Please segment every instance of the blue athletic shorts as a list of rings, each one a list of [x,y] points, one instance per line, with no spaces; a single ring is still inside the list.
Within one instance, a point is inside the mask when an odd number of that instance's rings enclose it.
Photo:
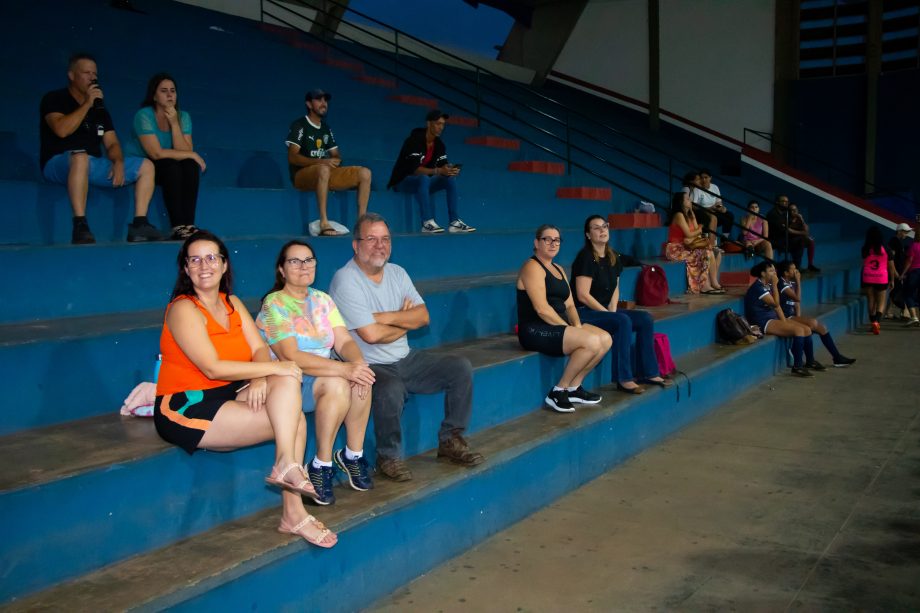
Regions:
[[[70,166],[70,158],[73,152],[64,152],[49,159],[44,168],[43,175],[47,181],[66,185]],[[106,157],[89,156],[89,184],[100,187],[113,187],[112,182],[109,176],[112,169],[112,162]],[[141,166],[145,158],[129,156],[124,158],[125,186],[137,181]]]

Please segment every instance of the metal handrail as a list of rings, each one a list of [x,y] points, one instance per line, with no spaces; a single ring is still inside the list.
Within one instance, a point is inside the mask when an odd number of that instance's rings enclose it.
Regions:
[[[479,121],[495,126],[553,156],[563,160],[571,167],[575,167],[634,196],[644,199],[649,197],[619,183],[611,178],[573,160],[571,154],[573,149],[592,158],[605,165],[630,176],[659,190],[671,192],[648,179],[622,167],[591,151],[571,143],[570,133],[573,129],[570,125],[567,116],[565,121],[553,117],[544,111],[524,105],[523,106],[557,122],[566,127],[566,137],[561,137],[542,127],[525,121],[501,108],[482,100],[479,89],[479,72],[487,72],[491,76],[497,76],[465,60],[380,22],[372,17],[365,17],[390,29],[397,35],[394,43],[353,23],[347,24],[366,35],[388,44],[395,45],[397,50],[397,58],[395,70],[376,64],[350,50],[342,48],[327,39],[320,39],[324,44],[354,58],[359,59],[378,70],[399,78],[398,45],[398,37],[400,33],[438,51],[474,66],[477,71],[476,114]],[[537,131],[553,139],[564,142],[566,147],[565,155],[522,135],[495,121],[483,118],[480,111],[483,104],[489,108],[513,120],[523,123],[529,128]],[[663,169],[635,155],[618,148],[576,128],[574,131],[581,133],[598,142],[648,166],[658,172],[667,173],[670,184],[673,180],[673,162],[678,161],[690,168],[694,167],[663,151],[640,142],[627,135],[622,135],[664,156],[668,161],[668,170]],[[261,0],[260,5],[262,21],[267,16],[273,18],[297,31],[315,38],[320,38],[279,16],[264,10],[267,3],[330,31],[329,26],[294,10],[274,0]],[[410,65],[403,65],[407,68],[418,73],[437,84],[469,98],[473,95]],[[336,35],[360,46],[380,53],[379,50],[364,46],[359,42],[337,31]],[[410,82],[417,90],[435,96],[439,95],[416,82]],[[470,80],[463,72],[441,65],[441,69]],[[747,212],[746,207],[722,197],[723,202]],[[304,6],[324,15],[329,15],[328,11],[300,3]],[[452,105],[463,111],[472,113],[473,111],[452,100]],[[404,49],[405,53],[410,53],[423,61],[432,62],[410,50]],[[735,185],[727,181],[723,181],[749,194],[757,195],[743,187]],[[620,132],[606,125],[588,118],[588,120],[605,127],[620,135]],[[524,87],[527,91],[551,101],[551,99]],[[669,212],[670,208],[653,203],[659,209]],[[350,11],[363,16],[360,12],[343,7]],[[729,238],[730,243],[742,244],[733,239]],[[334,0],[324,0],[342,6]],[[734,223],[735,227],[741,228],[740,223]]]
[[[629,193],[642,198],[648,197],[632,190],[572,160],[570,156],[565,156],[510,129],[504,124],[480,117],[479,121],[484,121],[538,148],[620,188]],[[631,171],[621,167],[592,151],[571,143],[567,141],[567,149],[577,151],[638,180],[661,190],[660,186],[648,179]],[[446,88],[451,89],[464,96],[471,97],[469,93],[459,90],[451,84],[410,66],[410,70],[421,73],[426,78]],[[480,99],[480,104],[510,119],[523,122],[518,117],[502,108]],[[275,0],[262,0],[262,4],[268,4],[290,12],[300,18],[316,23],[308,17],[296,12]],[[566,139],[538,125],[526,123],[528,127],[556,140],[566,142]],[[296,25],[277,15],[265,12],[263,7],[263,16],[267,15],[283,23],[308,35],[312,35],[299,29]],[[380,71],[393,75],[394,71],[362,58],[364,62]],[[434,96],[439,95],[416,82],[412,85],[421,91]],[[361,57],[346,49],[342,49],[332,44],[331,46],[341,52],[356,58]],[[351,24],[350,26],[380,40],[385,40],[373,33]],[[452,102],[452,105],[463,111],[472,113],[472,109],[468,108],[456,102]],[[353,42],[357,42],[343,34],[337,34],[344,39]],[[654,170],[664,173],[661,168],[650,166]],[[639,158],[634,158],[638,161],[644,161]]]

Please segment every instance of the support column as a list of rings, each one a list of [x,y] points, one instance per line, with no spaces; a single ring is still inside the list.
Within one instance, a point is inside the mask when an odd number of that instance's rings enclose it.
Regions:
[[[878,132],[877,120],[878,114],[878,83],[881,70],[882,42],[882,2],[868,2],[867,40],[866,55],[866,95],[864,188],[864,195],[875,193],[877,136]]]
[[[648,83],[649,95],[648,107],[649,111],[649,129],[656,133],[660,126],[660,9],[659,0],[648,0],[648,39],[649,47],[648,51],[649,65]]]
[[[771,144],[771,152],[777,161],[794,165],[795,161],[791,152],[794,147],[795,121],[790,105],[792,99],[794,82],[798,79],[799,49],[799,21],[800,5],[799,0],[776,0],[775,10],[774,49],[773,140]]]

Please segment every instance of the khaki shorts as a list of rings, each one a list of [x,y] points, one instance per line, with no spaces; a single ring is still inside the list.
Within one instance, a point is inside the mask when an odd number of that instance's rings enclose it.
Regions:
[[[328,188],[333,191],[338,191],[356,188],[359,183],[359,174],[363,167],[357,166],[340,167],[330,168],[330,172]],[[294,187],[299,190],[306,191],[312,191],[316,189],[319,169],[318,165],[303,167],[294,175]]]

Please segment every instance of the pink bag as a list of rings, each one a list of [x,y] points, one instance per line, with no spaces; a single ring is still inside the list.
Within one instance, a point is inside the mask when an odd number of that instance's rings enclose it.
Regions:
[[[671,356],[670,344],[667,335],[655,332],[654,335],[654,349],[658,364],[660,376],[665,377],[676,371],[676,366]]]

